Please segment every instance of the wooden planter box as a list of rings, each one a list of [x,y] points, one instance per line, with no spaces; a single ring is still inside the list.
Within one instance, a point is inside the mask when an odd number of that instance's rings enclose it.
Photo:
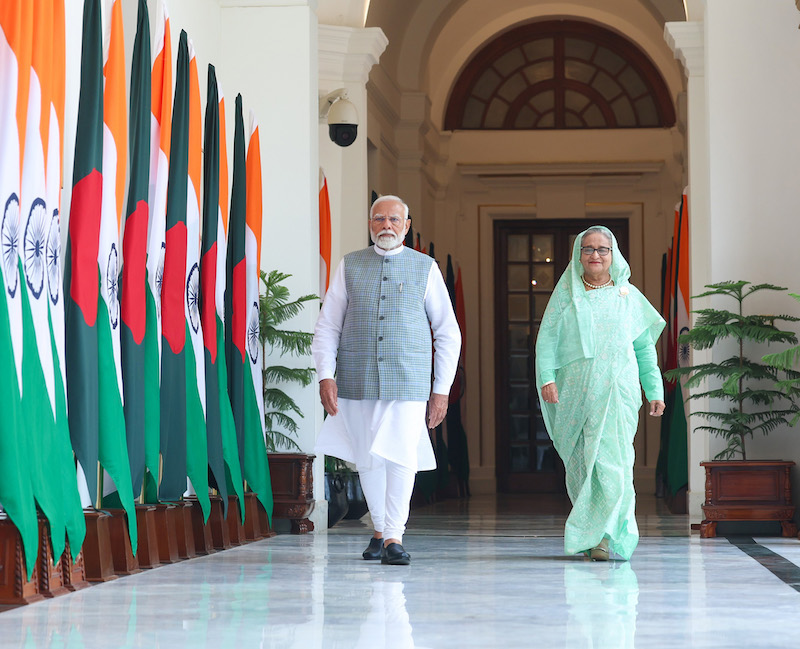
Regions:
[[[738,460],[734,461],[716,461],[700,462],[706,473],[706,500],[702,507],[705,517],[701,524],[700,533],[701,538],[716,537],[716,529],[718,521],[780,521],[782,528],[782,537],[792,537],[797,535],[797,527],[793,520],[795,507],[792,503],[790,473],[791,468],[795,463],[791,461]]]
[[[273,518],[288,519],[291,525],[291,532],[295,534],[303,534],[314,530],[314,524],[307,518],[314,509],[312,465],[315,455],[298,453],[268,453],[268,459],[269,463],[274,504]]]

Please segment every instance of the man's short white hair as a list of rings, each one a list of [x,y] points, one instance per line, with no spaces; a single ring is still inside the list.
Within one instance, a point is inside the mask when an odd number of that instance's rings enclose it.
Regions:
[[[402,205],[405,219],[409,219],[409,207],[403,200],[398,197],[394,195],[382,195],[374,201],[371,207],[369,215],[371,219],[372,215],[373,216],[376,206],[383,202],[391,201],[400,203]]]

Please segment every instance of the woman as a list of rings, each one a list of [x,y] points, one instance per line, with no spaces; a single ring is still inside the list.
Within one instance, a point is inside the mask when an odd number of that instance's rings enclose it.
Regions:
[[[633,481],[634,437],[638,422],[642,386],[650,403],[650,415],[658,417],[664,413],[663,385],[654,344],[666,323],[638,289],[629,283],[630,268],[617,247],[615,236],[604,226],[593,226],[576,237],[572,258],[555,289],[545,311],[536,344],[536,377],[545,425],[566,468],[566,485],[573,507],[565,527],[565,551],[570,554],[583,552],[595,560],[608,560],[611,551],[628,560],[638,542]]]

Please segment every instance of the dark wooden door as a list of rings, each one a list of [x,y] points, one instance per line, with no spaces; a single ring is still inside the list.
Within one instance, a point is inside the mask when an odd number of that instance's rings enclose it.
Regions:
[[[565,491],[564,467],[551,442],[544,425],[535,384],[535,340],[547,302],[558,280],[569,262],[575,236],[594,223],[587,220],[510,220],[494,222],[495,259],[496,405],[496,445],[498,492],[560,493]],[[628,251],[628,222],[622,218],[604,222],[614,233],[624,256]]]

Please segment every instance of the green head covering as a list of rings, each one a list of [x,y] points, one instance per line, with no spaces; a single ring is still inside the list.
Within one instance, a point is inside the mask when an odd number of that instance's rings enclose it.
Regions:
[[[611,243],[612,262],[609,271],[615,287],[602,290],[623,290],[638,307],[630,314],[637,320],[630,329],[637,332],[631,342],[646,329],[652,329],[654,343],[663,328],[663,319],[642,294],[629,283],[630,267],[618,247],[616,238],[606,226],[597,225],[583,231],[576,237],[570,262],[556,285],[546,308],[536,341],[536,371],[537,387],[541,387],[541,372],[556,370],[576,360],[593,357],[595,348],[593,317],[586,290],[582,282],[583,268],[581,261],[582,240],[587,233],[598,231],[606,235]]]

